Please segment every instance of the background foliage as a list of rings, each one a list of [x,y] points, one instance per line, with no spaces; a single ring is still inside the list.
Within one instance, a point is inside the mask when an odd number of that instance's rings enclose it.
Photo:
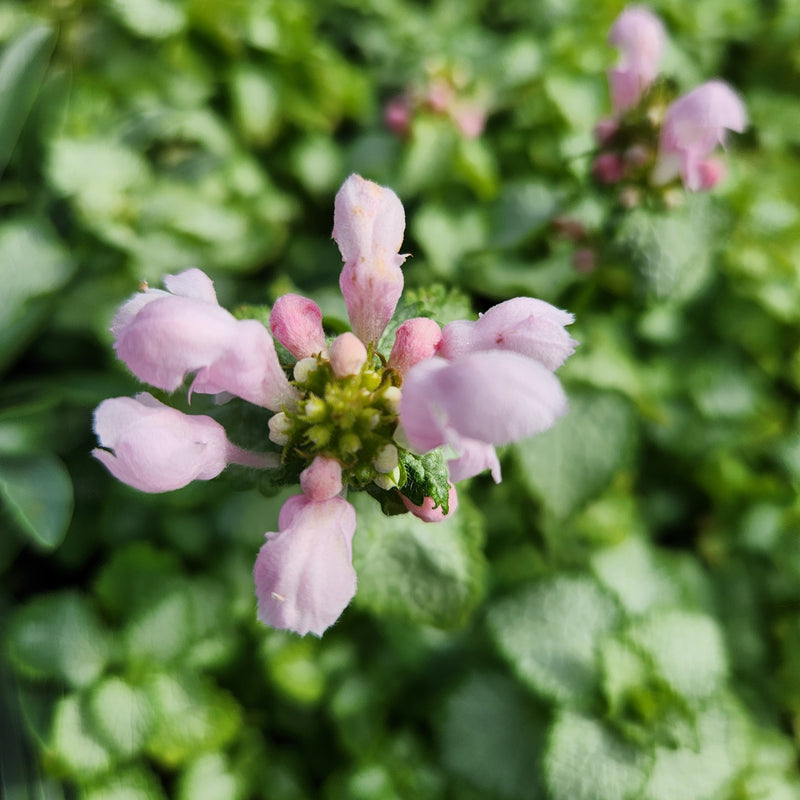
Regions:
[[[710,196],[693,196],[668,213],[648,204],[624,212],[588,179],[593,124],[609,110],[604,72],[616,57],[603,41],[620,2],[529,0],[226,0],[6,0],[0,3],[0,369],[1,628],[3,635],[0,772],[5,797],[98,800],[241,798],[581,800],[792,800],[800,797],[796,754],[800,732],[800,421],[799,132],[800,8],[795,0],[653,2],[672,39],[665,67],[683,90],[719,75],[743,92],[753,124],[728,153],[729,178]],[[579,350],[561,371],[572,411],[554,430],[503,453],[504,483],[473,479],[454,520],[437,527],[381,515],[374,502],[360,504],[355,557],[361,585],[355,603],[321,641],[268,630],[256,623],[250,572],[255,555],[285,496],[238,472],[164,496],[145,496],[114,482],[92,458],[91,411],[104,397],[135,392],[135,382],[113,358],[107,327],[114,308],[143,281],[195,265],[212,274],[224,304],[266,303],[293,286],[313,295],[333,322],[344,315],[335,290],[340,261],[330,237],[333,193],[351,170],[395,188],[407,208],[407,283],[453,318],[517,294],[532,294],[575,312]],[[408,85],[423,86],[432,73],[455,74],[459,88],[490,112],[484,135],[469,140],[443,115],[420,109],[404,138],[383,126],[382,106]],[[597,267],[588,273],[572,267],[574,246],[551,222],[566,215],[592,230]]]

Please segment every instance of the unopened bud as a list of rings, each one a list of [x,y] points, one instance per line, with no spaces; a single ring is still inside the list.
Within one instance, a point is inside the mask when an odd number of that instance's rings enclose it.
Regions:
[[[625,176],[625,165],[620,156],[614,153],[602,153],[596,157],[592,165],[592,174],[597,181],[604,184],[613,184],[618,182]]]
[[[320,398],[315,396],[310,396],[302,406],[302,412],[308,422],[320,422],[326,418],[327,408],[325,401]]]
[[[305,433],[308,440],[318,447],[323,447],[327,445],[331,438],[331,427],[327,425],[314,425]]]
[[[293,370],[294,380],[301,384],[307,383],[308,379],[313,372],[317,370],[318,364],[316,359],[312,357],[308,357],[298,360],[296,363]]]
[[[342,469],[338,461],[318,455],[307,468],[300,473],[300,482],[302,490],[312,501],[319,502],[330,499],[342,492]]]
[[[269,435],[269,439],[276,444],[280,446],[286,445],[289,440],[289,436],[292,426],[292,422],[284,412],[278,412],[271,417],[268,421]]]
[[[399,409],[400,400],[402,396],[402,392],[400,388],[395,386],[388,386],[383,393],[383,398],[389,410],[393,413],[398,413]]]
[[[372,465],[377,472],[382,473],[389,473],[398,466],[398,453],[397,449],[394,445],[388,444],[380,449],[373,460]]]
[[[344,433],[340,439],[340,448],[343,453],[348,455],[352,455],[358,452],[361,448],[361,440],[355,433]]]
[[[367,351],[362,341],[352,333],[347,332],[337,337],[331,344],[329,350],[331,366],[336,377],[341,378],[358,374],[367,359]]]
[[[400,468],[398,466],[390,472],[386,474],[380,474],[376,476],[373,481],[378,487],[385,490],[389,490],[397,487],[400,479]]]

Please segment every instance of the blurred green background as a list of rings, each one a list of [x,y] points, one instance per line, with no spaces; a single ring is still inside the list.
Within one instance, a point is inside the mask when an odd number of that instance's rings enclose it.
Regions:
[[[650,203],[626,212],[589,180],[593,125],[610,110],[604,72],[616,59],[604,36],[623,4],[606,0],[224,0],[0,1],[0,634],[0,779],[7,800],[248,800],[391,800],[395,798],[471,800],[797,800],[800,723],[800,349],[800,158],[800,4],[795,0],[671,0],[653,3],[672,37],[664,68],[682,90],[721,76],[744,94],[752,125],[727,151],[728,179],[711,194],[687,197],[669,212]],[[120,486],[92,458],[91,410],[105,397],[137,392],[138,385],[113,355],[108,327],[113,311],[142,282],[198,265],[214,278],[223,305],[268,304],[289,288],[314,296],[331,320],[344,316],[336,282],[342,261],[330,237],[334,192],[352,170],[395,189],[407,209],[407,285],[447,321],[521,293],[574,311],[578,351],[561,371],[572,410],[552,431],[503,451],[504,483],[481,476],[462,489],[459,514],[439,527],[381,515],[374,502],[361,502],[354,546],[360,589],[351,607],[321,641],[266,629],[256,622],[251,572],[255,555],[290,489],[274,493],[240,471],[160,497]],[[402,136],[383,123],[385,103],[411,87],[418,97],[436,80],[488,116],[483,134],[469,139],[448,114],[418,103]],[[596,267],[578,270],[558,218],[579,221],[589,232]],[[234,406],[227,423],[263,425]]]

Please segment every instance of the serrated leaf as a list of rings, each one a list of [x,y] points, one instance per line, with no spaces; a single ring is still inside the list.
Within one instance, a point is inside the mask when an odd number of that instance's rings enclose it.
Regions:
[[[565,517],[574,512],[608,485],[624,462],[631,450],[635,439],[635,415],[629,402],[622,396],[612,392],[586,391],[569,393],[570,408],[568,412],[552,429],[514,446],[514,451],[520,464],[522,480],[547,509],[559,517]]]
[[[0,175],[4,171],[33,104],[45,74],[55,41],[54,31],[46,26],[38,25],[31,28],[19,36],[5,48],[0,56],[0,119],[3,123],[0,127]]]
[[[446,462],[441,449],[437,449],[423,455],[416,455],[407,451],[401,451],[400,457],[406,476],[406,481],[400,487],[402,494],[418,506],[423,504],[425,498],[429,497],[433,499],[435,507],[441,507],[445,516],[449,511],[449,498],[450,482]]]
[[[59,459],[49,454],[26,456],[0,457],[0,496],[6,509],[26,536],[36,544],[47,549],[54,549],[62,540],[70,523],[73,507],[73,489],[69,474]]]
[[[358,512],[358,526],[353,543],[354,565],[359,576],[359,583],[355,603],[377,615],[388,614],[443,628],[451,628],[463,624],[483,594],[486,564],[482,550],[483,531],[479,514],[464,501],[448,519],[438,523],[425,523],[409,514],[386,518],[373,498],[360,494],[351,499]]]
[[[534,585],[522,592],[499,601],[490,609],[487,620],[490,632],[499,649],[521,680],[539,693],[565,703],[582,703],[599,684],[599,646],[603,638],[615,629],[619,620],[619,611],[616,604],[593,579],[587,576],[569,576],[563,575]]]
[[[638,748],[620,738],[598,720],[567,711],[561,714],[552,727],[544,766],[546,779],[553,800],[639,800],[641,789],[650,771],[651,757],[647,750]]]
[[[108,657],[109,643],[107,634],[87,600],[76,592],[61,592],[47,595],[40,595],[17,611],[11,621],[7,643],[11,663],[20,673],[35,678],[62,680],[75,687],[83,687],[92,684],[102,672]]]
[[[546,721],[543,715],[538,715],[519,685],[503,675],[482,674],[470,676],[447,700],[440,725],[443,762],[448,770],[479,789],[502,797],[523,800],[537,796],[543,791],[540,758],[545,743]]]

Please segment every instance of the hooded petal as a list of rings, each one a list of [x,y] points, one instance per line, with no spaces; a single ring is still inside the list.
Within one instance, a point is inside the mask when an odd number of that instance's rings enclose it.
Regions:
[[[144,492],[163,492],[181,488],[196,479],[206,480],[217,476],[225,467],[229,459],[230,444],[221,425],[208,416],[189,416],[160,403],[148,393],[142,393],[133,398],[125,397],[113,398],[103,401],[95,411],[94,428],[103,449],[95,449],[92,454],[119,480]]]
[[[691,190],[703,189],[703,169],[701,165],[716,147],[724,143],[727,129],[742,133],[747,125],[747,113],[743,101],[731,87],[722,81],[714,80],[705,83],[675,101],[666,111],[659,141],[659,152],[652,179],[655,185],[666,183],[680,173],[685,186]]]
[[[574,321],[573,315],[538,299],[522,297],[509,300],[492,307],[476,321],[456,321],[444,326],[439,354],[448,359],[457,359],[469,353],[496,349],[516,352],[537,360],[551,370],[557,369],[574,351],[577,342],[566,332],[565,327]]]
[[[664,27],[660,19],[646,6],[638,5],[630,5],[616,19],[609,33],[608,42],[620,50],[620,59],[616,68],[608,72],[614,111],[620,113],[635,105],[644,91],[657,76],[658,66],[666,40]]]
[[[452,362],[436,357],[420,363],[410,370],[403,384],[400,405],[400,418],[407,440],[413,448],[424,451],[449,443],[458,450],[462,438],[493,444],[501,444],[520,440],[550,427],[567,409],[566,397],[558,379],[539,362],[513,352],[489,351],[470,354]]]
[[[267,533],[267,541],[259,551],[254,568],[254,574],[259,620],[272,627],[292,630],[302,635],[310,632],[319,636],[336,621],[356,592],[356,574],[352,564],[352,539],[356,525],[355,509],[342,498],[336,497],[320,503],[307,499],[293,502],[291,514],[283,515],[287,524],[278,533]]]
[[[327,353],[325,336],[322,324],[322,313],[318,305],[311,300],[296,294],[289,293],[277,298],[271,311],[269,322],[272,335],[298,359]]]
[[[354,332],[366,344],[377,341],[393,314],[403,288],[403,276],[400,266],[406,257],[398,254],[405,226],[405,218],[402,204],[394,192],[353,174],[347,179],[336,195],[335,202],[333,237],[337,242],[345,264],[340,277],[340,285]]]
[[[451,480],[455,483],[477,475],[489,469],[495,483],[500,483],[502,478],[501,468],[495,448],[490,444],[466,438],[462,438],[459,443],[459,454],[457,458],[448,460],[448,471]]]

